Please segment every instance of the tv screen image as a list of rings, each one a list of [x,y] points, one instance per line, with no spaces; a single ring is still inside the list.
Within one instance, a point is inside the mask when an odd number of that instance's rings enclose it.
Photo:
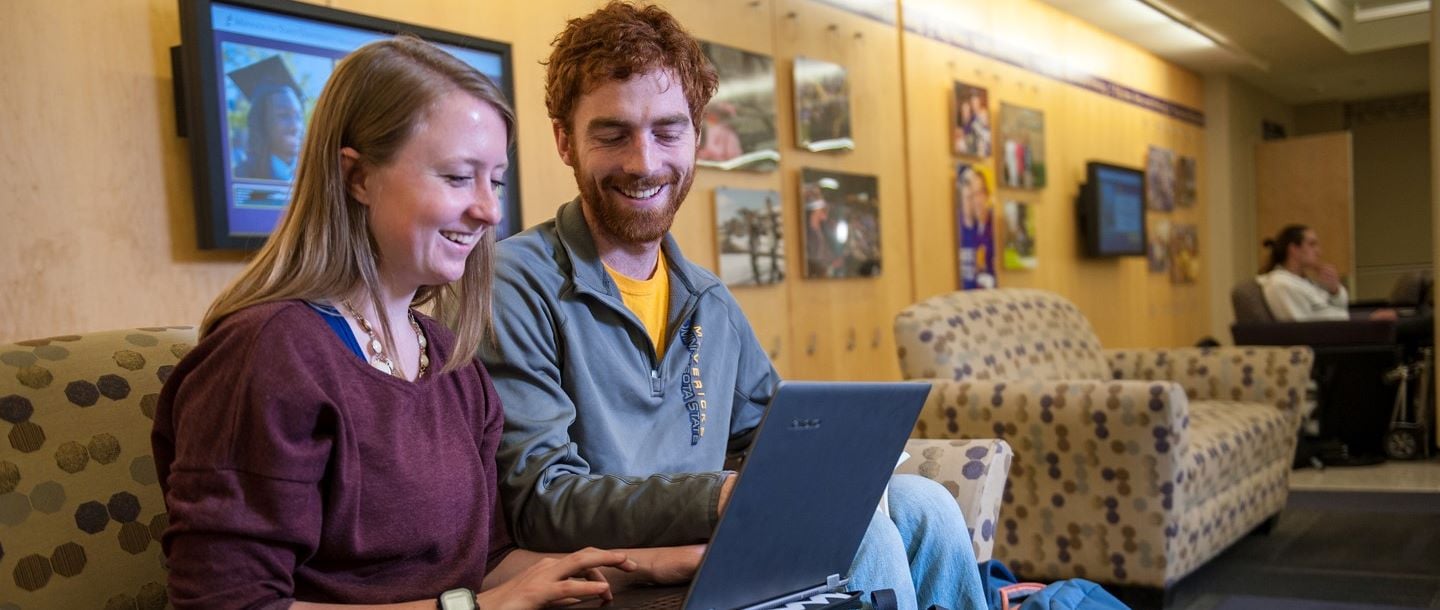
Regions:
[[[1084,244],[1089,255],[1102,257],[1117,256],[1140,256],[1146,254],[1145,207],[1145,174],[1141,170],[1092,161],[1087,167],[1088,182],[1082,188],[1079,202]]]
[[[182,0],[182,45],[178,54],[177,90],[183,98],[194,173],[199,241],[202,248],[239,249],[258,247],[276,225],[289,200],[298,155],[318,97],[336,64],[348,53],[365,44],[407,31],[430,41],[495,81],[512,98],[509,45],[285,0]],[[518,172],[512,157],[502,201],[504,218],[496,237],[506,236],[518,229]]]

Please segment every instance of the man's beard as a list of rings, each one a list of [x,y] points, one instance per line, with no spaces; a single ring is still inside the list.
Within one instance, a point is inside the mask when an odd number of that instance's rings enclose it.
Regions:
[[[690,172],[678,177],[671,171],[640,179],[625,175],[606,177],[598,182],[577,164],[574,173],[583,200],[594,220],[612,238],[627,244],[649,243],[658,240],[667,233],[693,182],[694,173]],[[611,187],[624,187],[630,190],[644,190],[662,185],[668,186],[668,202],[657,208],[639,208],[620,200],[623,196],[614,192]]]

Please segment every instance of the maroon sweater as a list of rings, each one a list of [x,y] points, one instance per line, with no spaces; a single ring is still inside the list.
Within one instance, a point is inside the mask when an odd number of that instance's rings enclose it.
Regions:
[[[294,600],[336,603],[387,603],[431,598],[459,585],[479,590],[484,574],[512,548],[498,501],[495,456],[504,420],[500,403],[479,360],[448,375],[439,372],[454,344],[453,334],[431,319],[420,318],[429,341],[430,373],[415,384],[381,373],[356,357],[313,309],[299,301],[253,306],[226,318],[177,365],[161,393],[151,440],[170,518],[162,540],[169,571],[169,594],[175,608],[286,608]]]

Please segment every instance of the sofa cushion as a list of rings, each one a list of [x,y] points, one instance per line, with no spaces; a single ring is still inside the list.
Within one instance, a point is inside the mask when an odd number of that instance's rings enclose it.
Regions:
[[[1256,403],[1224,401],[1191,401],[1189,405],[1189,436],[1185,454],[1180,457],[1186,480],[1181,483],[1187,503],[1193,504],[1218,495],[1245,475],[1277,462],[1288,463],[1287,450],[1293,446],[1294,429],[1283,412],[1273,406]]]
[[[908,379],[939,378],[961,381],[1019,378],[1052,380],[1067,379],[1103,380],[1109,378],[1109,368],[1090,323],[1074,304],[1050,292],[1027,289],[958,291],[933,297],[906,308],[896,318],[895,329],[903,375]]]
[[[5,431],[7,444],[0,452],[0,603],[0,608],[166,608],[165,573],[159,539],[168,522],[149,441],[158,395],[173,366],[195,344],[195,331],[186,327],[136,329],[0,344],[0,431]]]

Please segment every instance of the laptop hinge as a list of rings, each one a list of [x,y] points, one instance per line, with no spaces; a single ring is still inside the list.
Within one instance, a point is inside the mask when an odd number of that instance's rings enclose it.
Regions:
[[[793,593],[774,598],[758,604],[742,608],[739,610],[766,610],[780,608],[790,603],[803,601],[820,594],[840,591],[848,583],[848,579],[843,578],[837,574],[828,575],[825,585],[818,585]]]

